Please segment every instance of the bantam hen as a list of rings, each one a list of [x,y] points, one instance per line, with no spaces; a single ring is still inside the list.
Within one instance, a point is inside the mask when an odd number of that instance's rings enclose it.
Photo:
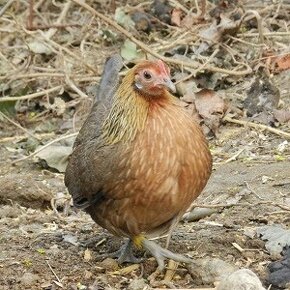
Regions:
[[[122,58],[118,55],[113,55],[106,63],[97,98],[87,119],[83,125],[76,139],[73,152],[70,157],[65,176],[65,182],[77,208],[85,209],[95,222],[115,235],[129,238],[128,243],[119,250],[119,263],[127,261],[137,262],[132,253],[132,244],[149,252],[157,259],[159,271],[163,269],[166,257],[181,262],[192,262],[188,258],[165,249],[149,239],[169,233],[169,241],[172,230],[187,209],[200,193],[206,184],[211,173],[212,163],[211,155],[205,138],[200,127],[186,111],[179,100],[167,90],[175,92],[175,86],[171,80],[168,66],[160,60],[152,61],[144,60],[128,71],[119,85],[118,73],[122,67]]]

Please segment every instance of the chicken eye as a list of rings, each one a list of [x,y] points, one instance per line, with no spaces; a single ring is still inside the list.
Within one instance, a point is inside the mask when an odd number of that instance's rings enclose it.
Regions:
[[[149,72],[145,71],[143,74],[145,79],[149,80],[153,77],[152,76]]]

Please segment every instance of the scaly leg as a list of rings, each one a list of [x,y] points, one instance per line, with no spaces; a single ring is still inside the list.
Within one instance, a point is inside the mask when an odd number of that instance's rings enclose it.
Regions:
[[[158,264],[158,266],[157,270],[161,272],[164,268],[164,263],[165,259],[171,259],[178,262],[189,263],[193,263],[193,260],[190,259],[179,254],[176,254],[168,250],[163,248],[154,242],[150,241],[143,237],[142,241],[142,245],[144,249],[152,254],[155,258]]]
[[[133,253],[133,245],[132,240],[128,239],[125,243],[118,251],[112,253],[100,255],[96,258],[100,260],[106,258],[117,258],[119,264],[121,264],[125,262],[134,263],[140,263],[142,260],[135,257]]]

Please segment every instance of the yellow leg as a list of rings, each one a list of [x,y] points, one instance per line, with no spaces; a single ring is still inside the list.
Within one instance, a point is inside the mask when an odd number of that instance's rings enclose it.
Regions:
[[[143,242],[145,239],[144,235],[140,234],[138,235],[133,237],[132,240],[136,248],[140,250],[141,249],[143,248]]]

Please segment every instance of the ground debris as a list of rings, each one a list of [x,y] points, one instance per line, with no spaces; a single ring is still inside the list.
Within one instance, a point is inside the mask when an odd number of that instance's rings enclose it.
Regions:
[[[27,289],[31,290],[84,289],[131,289],[147,288],[148,278],[156,268],[156,261],[145,256],[141,264],[119,266],[115,260],[102,267],[96,257],[119,248],[121,241],[100,228],[84,213],[73,208],[63,182],[63,172],[65,161],[60,167],[49,162],[32,162],[32,157],[39,153],[37,145],[47,146],[49,156],[54,154],[54,145],[66,146],[64,140],[75,137],[93,102],[105,59],[122,48],[124,57],[120,79],[132,65],[136,58],[163,59],[169,66],[180,97],[191,114],[195,114],[207,133],[214,162],[214,170],[211,180],[197,203],[208,212],[198,216],[199,221],[181,223],[173,233],[169,249],[184,253],[212,271],[208,274],[197,269],[186,269],[181,263],[170,275],[170,285],[179,289],[213,288],[220,270],[230,273],[239,268],[249,268],[260,277],[263,283],[267,280],[269,259],[273,259],[265,249],[265,242],[253,234],[253,229],[268,225],[279,224],[284,228],[279,234],[283,244],[288,245],[285,229],[289,226],[289,169],[290,164],[289,129],[290,92],[289,55],[289,4],[284,1],[184,1],[169,0],[139,1],[79,1],[23,1],[23,5],[10,0],[0,8],[0,91],[0,233],[0,285],[5,290]],[[281,252],[284,258],[271,268],[272,285],[285,286],[277,277],[281,264],[288,262],[287,254]],[[220,260],[213,268],[208,260]],[[251,91],[256,82],[264,82]],[[280,252],[279,239],[274,245]],[[156,278],[164,279],[164,272]],[[90,6],[91,10],[84,9],[84,5]],[[160,243],[165,243],[165,238],[160,238]],[[246,181],[251,190],[246,190]],[[265,107],[268,114],[263,115]]]
[[[220,282],[216,290],[266,290],[262,285],[262,284],[256,274],[251,271],[247,269],[242,269],[237,271],[236,271],[231,274]]]

